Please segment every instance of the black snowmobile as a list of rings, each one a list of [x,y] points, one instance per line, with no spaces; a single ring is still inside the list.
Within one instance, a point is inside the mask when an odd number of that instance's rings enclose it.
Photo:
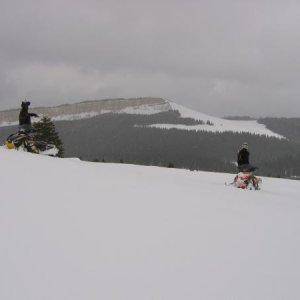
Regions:
[[[10,135],[6,140],[5,144],[8,149],[14,149],[28,152],[33,153],[46,155],[53,156],[57,156],[57,155],[59,151],[55,145],[42,141],[36,139],[35,136],[34,132],[28,132],[24,130],[19,130],[18,132]]]

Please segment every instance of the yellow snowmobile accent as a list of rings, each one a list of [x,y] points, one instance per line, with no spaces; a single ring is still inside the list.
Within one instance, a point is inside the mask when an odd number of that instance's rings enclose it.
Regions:
[[[6,141],[6,147],[9,149],[15,149],[15,146],[13,142]]]

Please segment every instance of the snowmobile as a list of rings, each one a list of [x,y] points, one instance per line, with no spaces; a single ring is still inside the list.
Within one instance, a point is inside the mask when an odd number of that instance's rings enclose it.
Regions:
[[[236,176],[234,180],[233,185],[238,188],[244,189],[248,189],[250,190],[255,189],[253,190],[258,190],[260,189],[260,185],[262,181],[261,178],[259,178],[252,173],[254,172],[239,172]]]
[[[260,190],[260,186],[262,182],[262,179],[254,175],[254,171],[258,168],[250,166],[245,166],[241,168],[239,168],[239,173],[235,176],[234,181],[229,185],[232,185],[237,188],[243,189],[254,190]]]
[[[57,156],[57,155],[59,151],[55,145],[42,141],[36,139],[35,136],[34,132],[27,132],[23,130],[19,130],[18,132],[10,135],[6,140],[5,144],[8,149],[14,149],[33,153],[38,154],[40,154],[52,156]]]

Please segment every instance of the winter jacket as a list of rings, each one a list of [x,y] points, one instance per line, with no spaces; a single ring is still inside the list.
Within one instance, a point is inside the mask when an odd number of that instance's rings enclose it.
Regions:
[[[250,155],[248,150],[244,148],[243,148],[239,150],[238,154],[237,163],[238,161],[238,166],[245,165],[249,165],[249,157]]]
[[[31,117],[37,117],[37,114],[33,113],[29,113],[28,111],[28,107],[22,107],[22,108],[19,115],[19,123],[20,127],[22,125],[31,125]]]

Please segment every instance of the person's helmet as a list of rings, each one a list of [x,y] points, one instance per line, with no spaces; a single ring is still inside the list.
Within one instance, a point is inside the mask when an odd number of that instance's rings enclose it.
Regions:
[[[244,142],[241,147],[243,149],[244,149],[248,150],[249,148],[249,146],[247,142]]]
[[[28,108],[29,107],[31,103],[28,101],[22,101],[21,107],[24,108]]]

